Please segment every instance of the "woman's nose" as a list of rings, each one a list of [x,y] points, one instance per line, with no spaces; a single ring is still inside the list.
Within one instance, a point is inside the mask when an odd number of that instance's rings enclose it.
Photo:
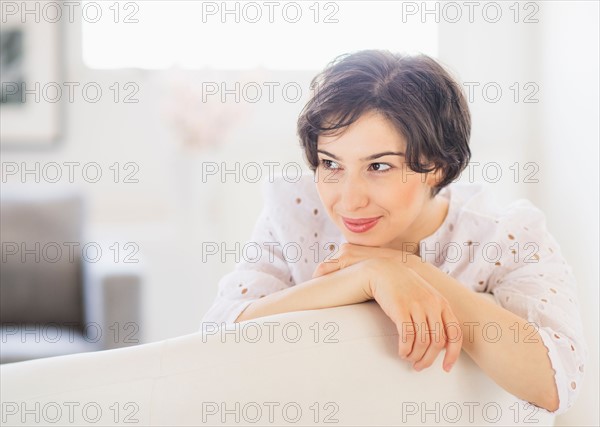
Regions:
[[[347,174],[342,183],[342,192],[341,196],[343,205],[346,212],[352,212],[367,205],[369,197],[367,184],[359,177],[353,177]]]

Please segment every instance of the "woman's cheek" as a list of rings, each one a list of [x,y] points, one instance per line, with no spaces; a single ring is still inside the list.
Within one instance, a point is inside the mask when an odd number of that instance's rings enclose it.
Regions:
[[[388,201],[387,205],[391,211],[403,211],[410,210],[412,206],[416,203],[423,186],[418,176],[405,178],[403,182],[390,183],[385,187],[386,193],[384,198]]]
[[[331,218],[333,214],[333,206],[335,203],[335,197],[336,191],[334,186],[326,184],[317,184],[317,191],[323,205]]]

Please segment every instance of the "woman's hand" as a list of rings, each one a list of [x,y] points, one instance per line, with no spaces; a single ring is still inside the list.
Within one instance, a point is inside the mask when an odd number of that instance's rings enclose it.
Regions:
[[[462,336],[459,322],[453,313],[447,300],[412,269],[399,263],[394,259],[390,257],[368,259],[360,262],[364,267],[364,272],[369,279],[365,291],[368,295],[376,300],[386,314],[396,325],[399,336],[399,356],[414,363],[413,367],[418,371],[431,365],[444,347],[446,350],[443,364],[444,370],[449,371],[460,355],[462,344]]]
[[[419,257],[409,252],[394,249],[364,246],[347,243],[343,243],[336,254],[335,258],[327,259],[319,264],[313,273],[313,279],[347,267],[358,262],[373,258],[390,258],[408,266],[414,265],[415,262],[422,262]]]

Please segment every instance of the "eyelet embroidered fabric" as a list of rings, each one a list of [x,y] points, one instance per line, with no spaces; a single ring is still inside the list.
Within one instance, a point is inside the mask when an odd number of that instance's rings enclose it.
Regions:
[[[572,271],[561,253],[560,246],[547,229],[545,214],[527,199],[519,199],[504,207],[498,205],[486,184],[454,182],[438,193],[449,200],[449,211],[442,225],[433,234],[420,241],[420,256],[473,291],[491,293],[501,306],[535,325],[523,334],[536,329],[545,345],[555,374],[560,404],[554,415],[566,412],[573,404],[581,388],[588,351],[584,338],[577,294],[577,283]],[[272,182],[265,181],[262,188],[264,204],[249,241],[256,249],[256,259],[244,259],[219,281],[217,297],[202,319],[201,331],[210,323],[232,323],[254,300],[309,280],[318,264],[331,256],[335,257],[336,248],[347,240],[328,216],[318,196],[313,174],[304,174],[297,182],[280,176]]]

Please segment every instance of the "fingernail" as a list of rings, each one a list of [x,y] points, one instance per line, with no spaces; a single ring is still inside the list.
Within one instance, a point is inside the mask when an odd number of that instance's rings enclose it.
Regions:
[[[445,370],[448,372],[450,372],[451,368],[452,370],[453,364],[448,364],[450,365],[446,365]]]

